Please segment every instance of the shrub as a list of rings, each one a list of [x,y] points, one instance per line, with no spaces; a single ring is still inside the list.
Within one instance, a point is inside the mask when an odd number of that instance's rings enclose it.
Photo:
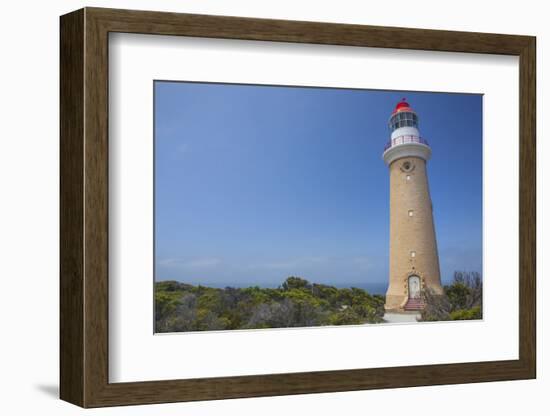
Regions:
[[[311,283],[299,277],[291,276],[279,288],[261,288],[257,286],[244,288],[236,288],[228,287],[221,289],[202,286],[194,286],[173,281],[158,282],[155,286],[155,326],[157,332],[170,332],[252,328],[274,328],[316,326],[330,324],[338,325],[372,323],[381,322],[384,314],[384,296],[374,296],[359,288],[345,288],[341,289],[331,286]]]
[[[423,294],[425,304],[425,308],[421,313],[421,321],[436,321],[457,320],[478,319],[482,319],[482,282],[481,275],[476,272],[463,272],[455,271],[452,284],[444,287],[444,295],[439,295],[430,290],[426,290]]]
[[[470,309],[458,310],[454,311],[450,313],[450,319],[453,320],[471,320],[482,319],[481,306],[477,306]]]

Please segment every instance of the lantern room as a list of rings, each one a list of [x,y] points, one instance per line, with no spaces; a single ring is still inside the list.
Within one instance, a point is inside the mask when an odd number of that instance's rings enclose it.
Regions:
[[[389,126],[392,133],[397,129],[403,127],[411,127],[418,128],[418,117],[417,115],[407,102],[404,97],[396,106],[391,116],[389,122]]]
[[[391,131],[390,139],[386,144],[384,148],[383,158],[388,165],[399,158],[408,157],[416,157],[427,160],[431,157],[431,150],[427,141],[421,137],[418,127],[418,117],[404,97],[395,107],[389,119],[389,127]]]

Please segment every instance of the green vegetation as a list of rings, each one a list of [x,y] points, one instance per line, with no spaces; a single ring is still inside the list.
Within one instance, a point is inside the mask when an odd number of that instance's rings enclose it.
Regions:
[[[430,291],[425,291],[424,296],[426,307],[422,312],[421,321],[427,321],[469,320],[482,319],[482,294],[483,288],[481,276],[478,272],[465,272],[455,271],[452,284],[444,286],[445,296],[437,295]]]
[[[258,287],[238,288],[227,287],[223,289],[200,286],[195,286],[174,281],[164,281],[155,283],[155,323],[157,332],[171,332],[240,329],[295,327],[331,325],[345,325],[383,322],[385,297],[378,295],[372,295],[360,288],[345,288],[341,289],[327,285],[311,283],[299,277],[289,277],[279,288],[262,288]]]
[[[333,286],[311,283],[301,277],[288,277],[279,288],[263,288],[257,287],[237,288],[227,287],[223,289],[203,286],[195,286],[174,281],[164,281],[155,283],[155,320],[156,332],[174,332],[243,329],[298,327],[330,325],[347,325],[383,322],[385,297],[380,295],[371,295],[367,291],[357,288],[337,288]],[[444,287],[445,295],[437,295],[430,291],[423,293],[426,306],[421,315],[421,321],[469,320],[482,318],[482,282],[480,274],[475,272],[455,272],[453,283]]]

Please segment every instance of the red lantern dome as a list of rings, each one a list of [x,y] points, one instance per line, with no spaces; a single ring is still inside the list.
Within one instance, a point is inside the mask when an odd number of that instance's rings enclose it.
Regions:
[[[413,111],[409,104],[406,100],[406,98],[403,98],[396,106],[393,112],[392,111],[392,115],[398,112],[405,111]]]
[[[398,129],[406,127],[409,128],[409,127],[413,128],[418,129],[418,117],[416,113],[410,105],[406,100],[406,98],[404,98],[397,103],[390,117],[389,122],[389,128],[392,133]],[[419,131],[410,132],[410,131],[402,134],[406,134],[410,135],[413,134],[419,136]]]

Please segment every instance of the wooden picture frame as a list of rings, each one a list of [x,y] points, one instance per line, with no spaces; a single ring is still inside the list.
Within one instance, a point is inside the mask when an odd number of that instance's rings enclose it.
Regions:
[[[60,395],[62,399],[83,407],[93,407],[313,393],[536,378],[536,295],[535,287],[536,241],[535,46],[535,37],[523,36],[275,20],[92,8],[86,8],[62,16],[60,21],[61,39],[61,73],[60,110],[61,158],[60,327]],[[108,377],[108,134],[108,35],[114,32],[354,46],[509,55],[519,56],[520,182],[518,193],[520,203],[519,244],[519,360],[514,360],[297,373],[122,383],[110,383]]]

